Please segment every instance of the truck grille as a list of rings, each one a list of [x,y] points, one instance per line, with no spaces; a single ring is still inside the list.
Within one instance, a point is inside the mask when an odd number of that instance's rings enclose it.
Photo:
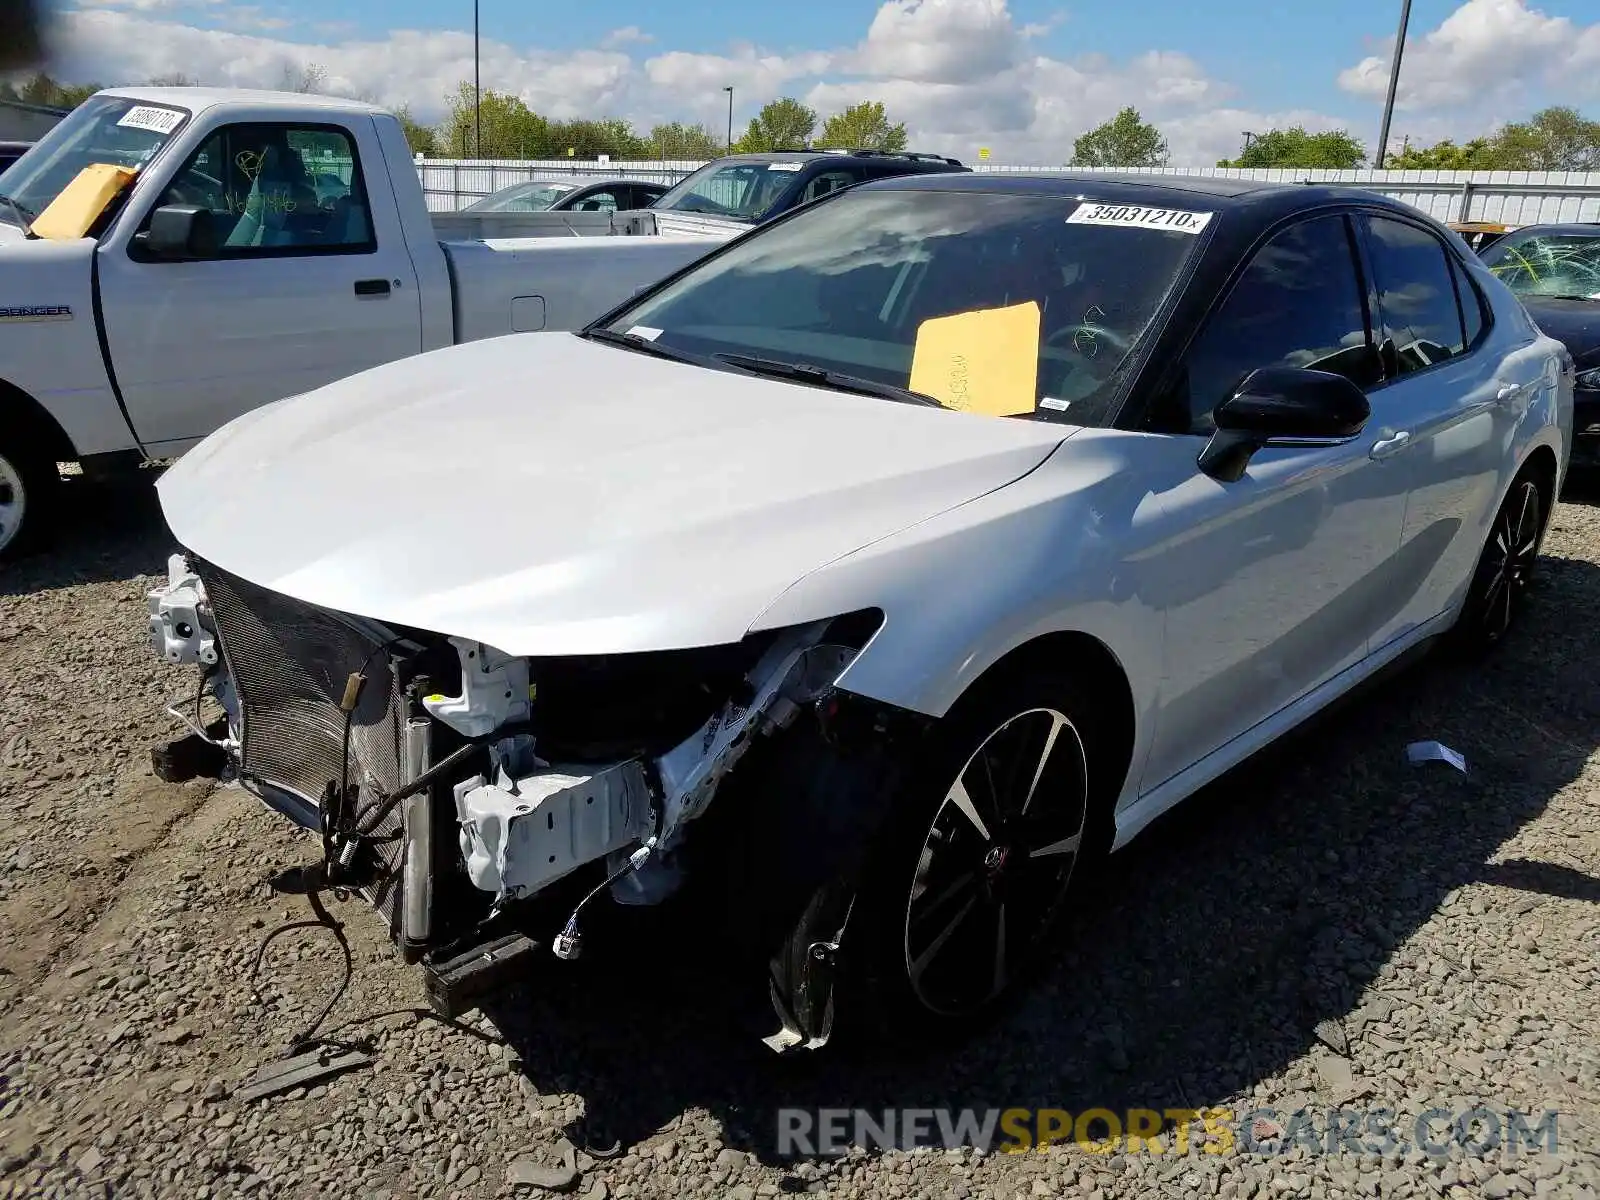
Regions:
[[[349,617],[260,588],[198,560],[194,565],[205,585],[226,663],[233,676],[241,704],[241,773],[247,785],[254,781],[291,791],[315,808],[329,780],[340,779],[344,714],[339,706],[349,674],[362,670],[368,679],[351,721],[351,781],[359,785],[362,806],[404,784],[404,701],[402,686],[384,642]],[[375,831],[377,881],[368,894],[389,921],[392,935],[399,933],[399,865],[403,851],[398,807]]]

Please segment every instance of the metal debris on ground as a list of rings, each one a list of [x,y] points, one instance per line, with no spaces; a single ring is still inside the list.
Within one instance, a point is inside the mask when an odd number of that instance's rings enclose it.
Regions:
[[[335,1052],[325,1048],[266,1064],[248,1081],[239,1088],[236,1094],[238,1099],[246,1102],[322,1081],[350,1070],[371,1065],[372,1056],[360,1051]]]
[[[1413,765],[1419,765],[1431,761],[1438,761],[1446,763],[1464,774],[1467,772],[1467,763],[1464,755],[1438,741],[1428,740],[1415,742],[1407,745],[1407,759]]]

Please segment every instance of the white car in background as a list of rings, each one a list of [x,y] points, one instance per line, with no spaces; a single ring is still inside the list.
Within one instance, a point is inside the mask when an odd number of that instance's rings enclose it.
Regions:
[[[160,481],[162,509],[184,551],[150,604],[154,643],[169,661],[199,663],[224,714],[194,739],[281,813],[324,834],[324,880],[366,888],[405,951],[423,958],[442,1007],[463,1003],[482,964],[579,949],[579,909],[608,890],[621,903],[655,903],[696,882],[730,887],[728,911],[778,1011],[774,1048],[822,1045],[838,1020],[900,1036],[954,1030],[991,1010],[1039,958],[1086,865],[1124,845],[1158,815],[1406,652],[1442,634],[1484,649],[1512,626],[1567,464],[1572,418],[1572,362],[1453,233],[1411,208],[1362,191],[1221,179],[941,174],[870,182],[808,205],[715,252],[578,333],[496,338],[379,368],[239,418],[193,451]]]

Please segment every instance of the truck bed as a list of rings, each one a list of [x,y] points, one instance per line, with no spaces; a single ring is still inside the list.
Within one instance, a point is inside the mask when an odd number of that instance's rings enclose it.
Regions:
[[[441,242],[454,287],[454,339],[457,343],[516,332],[577,329],[646,286],[714,250],[734,234],[731,228],[725,236],[664,235],[644,237],[507,237]]]

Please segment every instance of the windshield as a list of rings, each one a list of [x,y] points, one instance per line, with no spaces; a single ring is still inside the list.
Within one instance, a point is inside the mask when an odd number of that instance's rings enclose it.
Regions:
[[[793,183],[804,164],[791,162],[742,162],[707,165],[684,179],[651,205],[652,209],[716,215],[754,223],[766,214]]]
[[[1563,296],[1600,300],[1600,229],[1593,233],[1551,233],[1508,236],[1485,250],[1482,256],[1491,271],[1516,293],[1523,295]]]
[[[1084,202],[1076,196],[909,190],[845,191],[741,241],[609,322],[612,332],[635,332],[662,348],[697,356],[728,355],[811,367],[928,394],[950,407],[994,415],[1040,415],[1090,426],[1108,419],[1124,366],[1139,345],[1207,221],[1207,214],[1172,214],[1180,228],[1119,224],[1116,215],[1162,211]]]
[[[171,138],[189,116],[186,111],[166,105],[153,105],[122,97],[96,96],[84,102],[53,128],[4,174],[1,192],[11,199],[29,221],[34,220],[85,167],[100,163],[140,168]],[[18,213],[11,205],[0,204],[0,220],[16,221]]]
[[[468,207],[467,211],[484,212],[526,212],[546,210],[563,197],[576,190],[576,185],[555,183],[543,183],[528,185],[520,185],[492,195]]]

